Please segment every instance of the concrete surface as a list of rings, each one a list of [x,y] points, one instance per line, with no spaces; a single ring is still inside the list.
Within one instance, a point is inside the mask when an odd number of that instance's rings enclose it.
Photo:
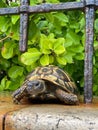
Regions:
[[[39,104],[35,104],[37,103],[31,104],[25,101],[23,104],[24,105],[16,105],[12,103],[11,94],[3,93],[5,94],[1,94],[0,99],[0,130],[98,130],[98,98],[95,98],[93,104],[88,104],[88,105],[81,103],[77,106],[72,106],[60,104],[55,104],[57,103],[51,104],[43,104],[45,103]]]

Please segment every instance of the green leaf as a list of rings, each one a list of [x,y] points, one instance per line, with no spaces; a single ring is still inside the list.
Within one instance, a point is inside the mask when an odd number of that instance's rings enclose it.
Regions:
[[[50,65],[49,64],[49,56],[48,55],[44,55],[40,58],[40,62],[42,66]]]
[[[61,54],[65,52],[65,50],[64,46],[61,45],[59,46],[58,47],[54,49],[54,51],[57,55]]]
[[[93,73],[96,74],[97,74],[97,68],[93,67]]]
[[[41,35],[40,44],[41,52],[45,54],[49,54],[53,51],[57,54],[63,54],[61,53],[65,52],[65,49],[63,45],[64,45],[65,39],[64,38],[60,38],[56,39],[55,40],[54,35],[52,32],[48,37],[44,35]]]
[[[93,92],[96,92],[98,89],[98,85],[94,84],[96,85],[93,85]]]
[[[81,31],[79,29],[79,23],[76,23],[76,21],[72,21],[73,24],[70,24],[70,28],[75,29],[75,32]]]
[[[12,58],[14,53],[14,48],[17,46],[12,42],[7,42],[3,45],[5,46],[3,47],[1,52],[2,56],[6,59],[8,59]]]
[[[47,22],[49,21],[43,20],[41,22],[40,20],[37,26],[40,30],[42,30],[46,29],[49,23]]]
[[[17,89],[22,85],[25,78],[25,76],[23,74],[21,77],[19,76],[16,78],[11,80],[11,82],[8,88],[8,90],[11,90],[12,91]]]
[[[59,0],[46,0],[47,3],[59,3]]]
[[[55,16],[53,17],[56,17],[61,23],[65,25],[65,23],[69,22],[68,21],[68,17],[63,13],[57,13],[53,15]]]
[[[62,45],[63,46],[65,42],[65,39],[63,38],[57,38],[54,42],[54,49],[57,48]]]
[[[98,57],[98,51],[96,51],[95,56]]]
[[[66,59],[67,63],[73,63],[73,54],[71,53],[66,53],[64,57]]]
[[[93,57],[93,65],[95,65],[96,60],[94,55]]]
[[[1,0],[0,1],[0,8],[5,7],[6,7],[6,4]]]
[[[47,36],[43,35],[41,35],[40,42],[40,49],[42,53],[46,54],[50,54],[51,53],[50,48],[50,46],[51,42]]]
[[[35,5],[37,1],[35,0],[31,1],[33,0],[30,0],[30,5]]]
[[[13,78],[17,78],[18,76],[22,76],[23,74],[23,69],[24,71],[23,67],[19,66],[15,66],[17,65],[13,66],[8,70],[8,73],[9,77],[13,79]]]
[[[53,23],[54,19],[53,14],[51,13],[46,13],[45,16],[49,22]]]
[[[49,62],[51,65],[54,61],[55,60],[53,56],[51,54],[49,57]]]
[[[73,47],[68,47],[67,50],[68,51],[76,53],[84,53],[83,50],[84,52],[84,48],[80,43],[79,45],[71,46]]]
[[[0,16],[0,29],[2,32],[6,32],[11,24],[10,18],[6,16]]]
[[[63,57],[57,56],[56,59],[58,63],[62,65],[66,65],[67,63],[65,58]]]
[[[96,39],[94,42],[94,49],[95,51],[98,50],[98,41]]]
[[[37,62],[33,62],[35,63],[31,63],[33,64],[31,65],[26,66],[26,70],[29,72],[30,72],[34,69],[39,65]]]
[[[11,82],[12,81],[8,80],[7,79],[5,89],[3,90],[9,90],[9,85],[10,87]]]
[[[95,22],[94,26],[97,33],[98,33],[98,19],[96,19]]]
[[[0,91],[4,90],[6,86],[6,78],[7,80],[6,75],[1,81],[0,87]]]
[[[84,58],[84,53],[78,53],[80,54],[76,54],[75,59],[79,60],[83,60]]]
[[[8,68],[9,66],[10,68],[10,61],[7,60],[3,58],[0,59],[0,64],[4,70]]]
[[[48,37],[50,40],[54,40],[54,36],[55,38],[54,33],[50,33],[48,36]]]
[[[26,65],[30,65],[37,61],[40,57],[41,56],[41,52],[39,52],[36,48],[32,48],[32,52],[25,52],[25,53],[21,55],[21,61]]]
[[[19,42],[19,33],[20,35],[19,30],[20,26],[19,21],[20,20],[16,21],[17,22],[15,24],[12,24],[11,29],[12,30],[8,30],[13,33],[12,37],[14,40],[18,40]]]
[[[66,39],[68,39],[72,40],[73,44],[75,45],[80,44],[80,36],[76,34],[73,30],[68,30],[67,34],[66,35]]]
[[[71,46],[73,43],[73,42],[70,38],[66,38],[65,41],[65,42],[64,46],[67,47]]]
[[[19,2],[20,1],[13,2],[12,0],[10,3],[11,7],[15,7],[20,5]]]
[[[29,27],[28,36],[28,40],[32,40],[37,41],[40,37],[40,33],[39,29],[36,25],[32,19],[29,23]]]
[[[43,34],[42,34],[40,38],[40,48],[43,49],[49,49],[49,42],[50,42],[48,37]]]
[[[15,24],[16,24],[16,23],[19,19],[20,18],[19,15],[12,15],[11,18],[12,23]]]
[[[85,23],[85,19],[86,18],[82,17],[79,23],[80,25],[80,29],[82,32],[82,29],[84,33]]]
[[[50,54],[52,52],[48,49],[43,49],[40,51],[44,54]]]
[[[36,48],[30,48],[29,47],[28,52],[32,53],[36,52],[36,53],[40,51]]]
[[[6,76],[1,80],[0,89],[0,91],[3,91],[8,89],[11,83],[12,82],[8,80]]]

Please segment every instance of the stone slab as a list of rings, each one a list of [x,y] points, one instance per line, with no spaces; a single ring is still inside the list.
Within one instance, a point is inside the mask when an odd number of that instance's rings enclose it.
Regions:
[[[24,108],[20,110],[13,112],[9,113],[6,118],[5,130],[8,130],[9,127],[9,130],[98,130],[98,107],[80,106],[73,106],[55,105],[57,104],[53,105],[46,104],[44,105],[32,105],[26,108]]]
[[[27,104],[23,105],[16,105],[12,103],[12,100],[11,93],[5,92],[0,92],[0,130],[3,130],[4,121],[7,114],[13,111],[17,111],[16,110],[29,106]]]
[[[11,94],[4,93],[6,94],[0,94],[0,130],[98,130],[98,97],[94,98],[94,100],[92,104],[85,104],[81,103],[77,106],[72,106],[54,103],[42,103],[38,104],[38,103],[31,104],[27,102],[23,102],[23,105],[19,105],[13,104],[11,96]]]

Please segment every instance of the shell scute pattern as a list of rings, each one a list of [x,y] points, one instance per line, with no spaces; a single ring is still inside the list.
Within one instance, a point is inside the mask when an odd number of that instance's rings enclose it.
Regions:
[[[68,91],[66,92],[70,92],[75,93],[76,92],[75,88],[76,90],[76,86],[72,79],[70,78],[69,74],[65,72],[56,66],[51,65],[49,66],[43,67],[39,67],[37,68],[33,71],[27,76],[27,79],[30,81],[38,79],[41,79],[46,80],[55,84],[61,87],[62,89]]]

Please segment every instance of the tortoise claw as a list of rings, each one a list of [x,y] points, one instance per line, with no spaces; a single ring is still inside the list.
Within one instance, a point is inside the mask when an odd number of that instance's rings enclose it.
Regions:
[[[21,104],[19,100],[15,99],[13,99],[13,103],[17,104]]]

